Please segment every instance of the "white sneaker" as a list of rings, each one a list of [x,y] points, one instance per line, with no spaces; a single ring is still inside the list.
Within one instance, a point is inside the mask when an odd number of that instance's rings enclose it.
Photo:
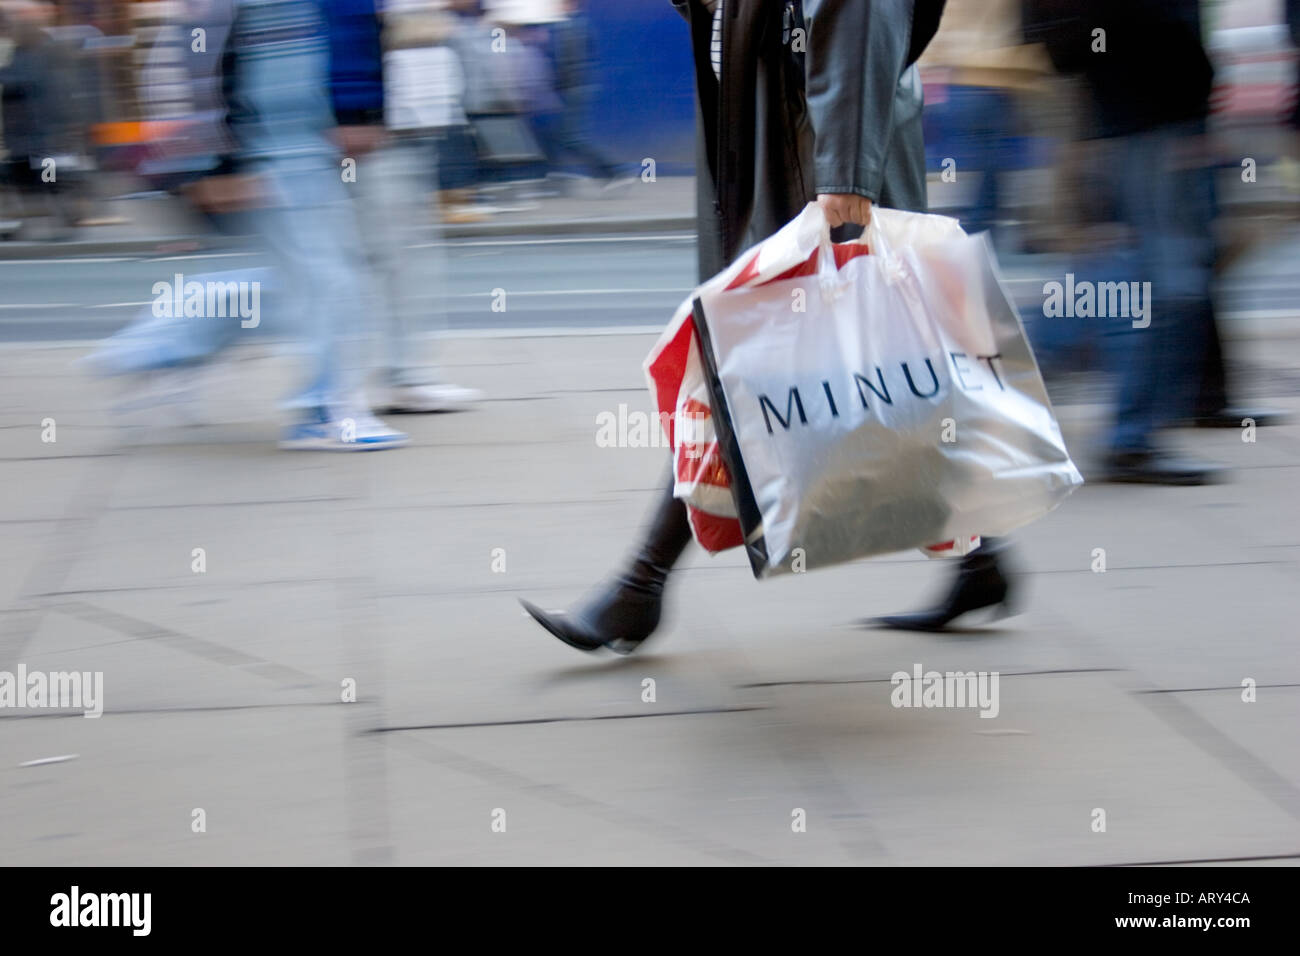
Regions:
[[[478,390],[447,383],[391,387],[386,394],[386,400],[378,406],[390,413],[427,413],[450,412],[464,410],[483,398],[483,393]]]
[[[325,409],[317,408],[305,411],[302,418],[287,428],[280,443],[280,448],[298,450],[372,451],[404,446],[410,441],[406,434],[391,428],[366,410],[350,414],[344,413],[335,418]]]

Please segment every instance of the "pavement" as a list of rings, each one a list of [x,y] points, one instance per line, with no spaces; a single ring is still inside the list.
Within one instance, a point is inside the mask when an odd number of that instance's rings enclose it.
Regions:
[[[105,713],[0,710],[0,843],[6,864],[1114,864],[1224,862],[1293,864],[1300,859],[1300,656],[1295,648],[1300,554],[1300,415],[1246,443],[1238,431],[1181,433],[1180,443],[1232,466],[1228,483],[1188,489],[1090,485],[1017,537],[1024,612],[991,626],[937,636],[862,629],[859,618],[923,603],[947,569],[914,553],[756,583],[739,554],[692,555],[676,579],[664,632],[633,658],[587,657],[555,641],[522,614],[517,598],[562,607],[622,559],[663,475],[663,449],[597,447],[597,414],[649,408],[639,365],[653,338],[643,334],[540,335],[519,331],[443,342],[448,376],[489,396],[470,413],[404,418],[413,446],[368,456],[277,452],[271,406],[288,381],[286,363],[271,349],[248,351],[204,385],[218,420],[186,427],[112,416],[106,388],[71,367],[84,347],[50,342],[0,346],[0,669],[102,671]],[[1000,713],[892,707],[890,676],[914,668],[1000,673]],[[1299,413],[1300,340],[1248,338],[1235,345],[1273,403]],[[1068,442],[1083,468],[1105,410],[1091,403],[1058,408]]]

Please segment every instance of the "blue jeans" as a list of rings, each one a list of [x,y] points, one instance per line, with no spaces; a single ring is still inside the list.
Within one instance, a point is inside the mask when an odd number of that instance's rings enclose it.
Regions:
[[[1114,337],[1120,377],[1113,429],[1109,441],[1113,452],[1151,451],[1157,430],[1194,413],[1203,369],[1215,333],[1212,294],[1215,247],[1212,228],[1217,209],[1212,167],[1192,153],[1205,129],[1202,121],[1193,121],[1167,125],[1110,141],[1102,172],[1106,184],[1112,191],[1119,219],[1129,227],[1133,241],[1120,255],[1118,280],[1151,282],[1150,326],[1134,329],[1131,321],[1115,320],[1108,328]]]
[[[428,238],[441,239],[441,229],[431,222],[429,195],[438,175],[438,141],[432,133],[397,135],[392,142],[361,160],[356,185],[356,211],[372,276],[372,299],[367,310],[374,319],[373,333],[380,339],[376,363],[389,386],[418,386],[438,382],[438,373],[427,361],[434,349],[426,334],[443,330],[446,323],[446,255],[438,245],[416,251],[413,246],[429,246]],[[432,285],[437,297],[431,300],[421,298],[421,285]]]
[[[332,410],[359,404],[363,350],[355,342],[364,332],[365,267],[356,239],[356,222],[337,154],[326,135],[332,124],[327,85],[329,59],[318,5],[312,0],[249,0],[236,6],[231,45],[236,55],[224,79],[230,82],[241,108],[228,116],[248,172],[258,177],[262,194],[258,206],[244,215],[271,252],[277,286],[274,304],[256,328],[245,328],[238,319],[205,317],[156,318],[150,309],[134,324],[111,338],[91,360],[106,370],[124,372],[197,363],[211,358],[244,335],[267,330],[296,337],[306,349],[308,369],[305,383],[287,402],[292,407],[321,407]],[[225,273],[228,278],[262,281],[263,272]],[[188,276],[187,280],[207,281],[213,276]]]
[[[120,373],[197,364],[211,359],[231,345],[266,333],[298,339],[306,352],[308,366],[305,384],[287,399],[288,406],[337,408],[358,403],[364,357],[364,258],[356,242],[356,222],[349,195],[333,155],[322,153],[261,159],[248,170],[258,175],[264,194],[262,205],[244,214],[251,227],[266,244],[274,269],[259,268],[185,276],[186,281],[245,281],[261,283],[265,315],[254,328],[245,328],[238,318],[192,317],[156,317],[149,306],[135,322],[104,342],[94,359],[101,368]],[[160,272],[158,279],[172,281],[172,275]]]
[[[1004,90],[995,87],[952,85],[946,88],[947,103],[927,105],[924,118],[928,141],[934,133],[937,149],[951,151],[959,178],[977,171],[980,176],[979,186],[970,206],[955,213],[968,234],[992,229],[997,219],[1000,205],[999,181],[1002,174],[1015,166],[1017,113],[1015,97]]]

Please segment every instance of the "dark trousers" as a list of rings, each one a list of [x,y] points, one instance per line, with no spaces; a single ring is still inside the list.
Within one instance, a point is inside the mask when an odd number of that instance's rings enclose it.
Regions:
[[[1212,167],[1196,152],[1205,124],[1198,121],[1166,125],[1111,141],[1102,173],[1120,219],[1129,229],[1131,241],[1121,254],[1118,281],[1150,283],[1149,326],[1137,329],[1127,318],[1108,317],[1103,322],[1119,339],[1115,352],[1120,372],[1115,419],[1109,442],[1113,451],[1150,451],[1158,429],[1224,401],[1223,360],[1213,312],[1212,285],[1215,250],[1212,228],[1217,210]]]
[[[601,179],[613,179],[618,169],[591,143],[586,130],[587,109],[585,98],[578,96],[566,97],[563,109],[557,112],[534,114],[533,127],[551,168],[557,168],[560,160],[567,155],[576,159],[589,171]]]

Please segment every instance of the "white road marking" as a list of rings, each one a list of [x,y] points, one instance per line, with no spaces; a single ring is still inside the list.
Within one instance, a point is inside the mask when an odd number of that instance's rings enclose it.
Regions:
[[[457,329],[438,333],[432,332],[420,333],[416,337],[421,339],[436,340],[560,337],[644,336],[662,334],[667,322],[653,325],[633,325],[617,327],[560,327],[552,326]],[[68,339],[13,342],[0,342],[0,352],[17,350],[80,349],[96,348],[102,344],[102,339]],[[272,340],[264,339],[262,344],[272,344]],[[277,340],[282,344],[292,340]]]
[[[638,294],[657,293],[681,295],[693,291],[693,288],[626,288],[604,289],[575,289],[516,291],[503,287],[508,297],[532,296]],[[471,298],[492,297],[494,292],[456,293],[450,294],[445,298]]]
[[[238,252],[204,253],[199,253],[159,257],[146,257],[140,261],[160,262],[203,259],[224,258],[238,258],[259,255],[257,251],[249,250]]]
[[[615,242],[647,242],[667,240],[674,241],[696,240],[694,233],[679,234],[665,234],[626,236],[605,236],[526,239],[446,240],[435,242],[412,244],[408,248],[466,247],[475,246],[510,246],[606,243]]]
[[[79,757],[79,754],[64,755],[25,761],[19,764],[20,767],[28,767],[39,766],[70,761]]]
[[[407,245],[412,249],[499,246],[522,246],[609,243],[620,242],[695,241],[695,233],[670,233],[626,236],[600,236],[524,239],[445,240]],[[19,266],[133,262],[156,262],[248,257],[262,255],[261,249],[240,251],[194,253],[161,257],[147,254],[117,257],[76,257],[68,258],[0,259],[0,265]]]
[[[58,258],[49,259],[45,258],[35,259],[0,259],[0,265],[27,266],[38,264],[74,264],[97,263],[110,263],[134,261],[140,258],[135,256],[109,258],[103,257],[90,257]],[[0,246],[1,253],[4,247]]]

